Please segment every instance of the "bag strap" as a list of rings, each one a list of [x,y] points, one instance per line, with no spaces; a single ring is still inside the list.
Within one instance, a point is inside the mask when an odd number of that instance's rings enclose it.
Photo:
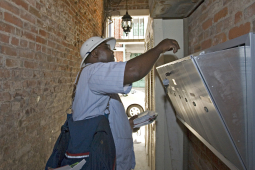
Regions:
[[[72,99],[72,103],[68,109],[67,108],[66,112],[68,115],[67,111],[70,109],[71,109],[71,113],[73,113],[72,107],[76,92],[76,88],[80,77],[82,70],[87,66],[85,66],[81,68],[79,72],[75,82],[73,86]]]
[[[79,72],[75,83],[73,88],[72,99],[72,103],[74,100],[76,92],[76,88],[80,77],[82,70],[87,66],[83,67],[82,67]]]

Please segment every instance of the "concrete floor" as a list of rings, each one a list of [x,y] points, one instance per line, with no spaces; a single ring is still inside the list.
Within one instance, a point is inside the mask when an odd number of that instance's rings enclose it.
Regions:
[[[139,131],[135,133],[133,133],[134,147],[135,156],[136,160],[136,166],[134,170],[150,170],[150,167],[148,166],[148,162],[146,154],[145,145],[145,126],[141,127]]]

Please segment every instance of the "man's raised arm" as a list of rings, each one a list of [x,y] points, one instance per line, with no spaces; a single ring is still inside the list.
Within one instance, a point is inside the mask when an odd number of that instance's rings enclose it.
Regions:
[[[155,47],[149,50],[143,54],[139,56],[128,61],[127,61],[125,69],[124,77],[124,81],[123,83],[124,85],[133,83],[134,82],[139,80],[145,76],[146,76],[153,66],[159,57],[161,53],[165,53],[164,52],[173,50],[174,54],[175,53],[180,49],[178,42],[176,40],[168,39],[164,39]]]

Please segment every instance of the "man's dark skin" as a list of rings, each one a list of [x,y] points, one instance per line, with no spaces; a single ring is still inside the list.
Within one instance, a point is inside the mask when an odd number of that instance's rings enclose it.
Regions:
[[[137,81],[146,76],[153,66],[159,57],[161,53],[165,53],[164,52],[173,50],[173,53],[175,53],[180,49],[179,45],[177,41],[172,39],[164,39],[164,40],[160,42],[157,46],[149,50],[143,54],[139,56],[128,61],[127,61],[124,74],[124,80],[123,85],[130,84]],[[109,48],[109,44],[106,44],[106,42],[104,42],[95,48],[85,60],[85,63],[92,63],[103,62],[105,63],[110,62],[114,62],[114,55],[113,51]],[[138,116],[135,116],[129,119],[130,125],[133,130],[133,120]]]

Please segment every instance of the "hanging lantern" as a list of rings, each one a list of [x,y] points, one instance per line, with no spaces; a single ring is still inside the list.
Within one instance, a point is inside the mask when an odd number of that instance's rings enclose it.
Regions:
[[[122,18],[122,23],[121,23],[123,31],[126,33],[126,37],[130,31],[131,31],[133,23],[132,21],[132,17],[128,14],[127,1],[127,0],[126,1],[126,13]]]

